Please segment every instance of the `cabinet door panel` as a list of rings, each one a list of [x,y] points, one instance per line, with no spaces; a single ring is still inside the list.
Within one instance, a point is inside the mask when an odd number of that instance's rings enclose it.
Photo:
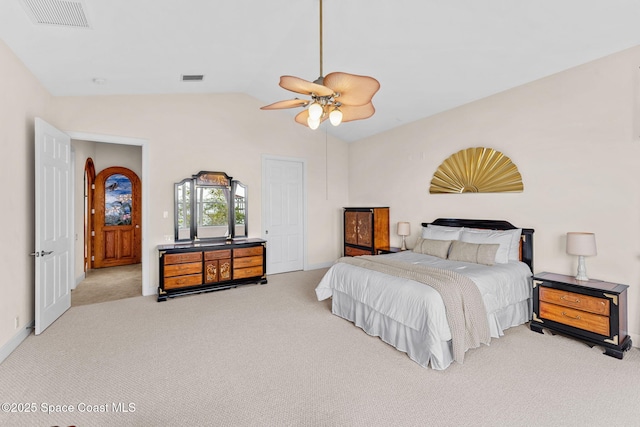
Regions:
[[[346,211],[344,215],[345,219],[344,229],[345,237],[345,243],[349,244],[358,245],[358,231],[357,233],[358,225],[358,212]]]
[[[357,240],[358,242],[357,244],[361,246],[372,246],[372,222],[373,214],[370,212],[358,212]]]

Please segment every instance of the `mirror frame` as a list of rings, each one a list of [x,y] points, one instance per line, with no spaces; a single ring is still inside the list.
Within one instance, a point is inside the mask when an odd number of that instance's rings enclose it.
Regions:
[[[240,181],[234,180],[232,182],[232,192],[231,192],[233,200],[232,207],[231,219],[232,229],[232,238],[248,238],[248,187]],[[243,208],[244,214],[244,229],[242,234],[236,234],[238,224],[236,222],[236,212],[238,207],[236,203],[237,202],[236,195],[238,187],[242,188],[244,192],[244,204]]]
[[[186,178],[181,181],[174,184],[174,237],[175,241],[181,241],[192,240],[195,232],[194,227],[194,204],[192,199],[194,194],[193,179],[191,178]],[[188,238],[180,238],[180,234],[179,217],[180,213],[179,204],[179,189],[188,184],[189,196],[189,203],[190,205],[188,210],[189,216],[189,234]]]
[[[240,181],[234,180],[224,172],[201,171],[190,178],[186,178],[179,182],[174,184],[174,235],[175,241],[214,241],[229,240],[235,238],[248,238],[248,187]],[[226,236],[199,238],[197,234],[197,222],[198,223],[195,198],[199,187],[206,187],[223,188],[229,190],[230,197],[227,204],[228,212],[228,225]],[[187,184],[190,194],[190,200],[189,213],[190,217],[189,232],[189,238],[180,238],[179,217],[179,189]],[[244,233],[236,233],[236,213],[237,203],[235,195],[239,187],[244,189]]]

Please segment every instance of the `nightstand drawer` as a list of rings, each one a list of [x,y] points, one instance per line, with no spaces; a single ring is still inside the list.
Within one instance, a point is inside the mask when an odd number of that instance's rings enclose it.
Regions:
[[[571,292],[541,286],[539,295],[540,301],[544,301],[555,304],[605,316],[610,316],[610,309],[609,300]]]
[[[542,319],[546,319],[588,331],[605,336],[609,336],[610,332],[610,321],[609,317],[594,314],[579,310],[577,310],[564,306],[546,303],[541,301],[539,307],[539,315]]]

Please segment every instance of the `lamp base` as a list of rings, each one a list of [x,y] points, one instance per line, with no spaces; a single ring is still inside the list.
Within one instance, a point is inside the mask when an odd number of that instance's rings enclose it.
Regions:
[[[400,249],[403,251],[407,250],[406,245],[405,236],[402,236],[402,244]]]
[[[575,276],[576,280],[581,281],[588,281],[589,279],[587,276],[586,266],[584,256],[579,256],[578,259],[578,264],[577,275]]]

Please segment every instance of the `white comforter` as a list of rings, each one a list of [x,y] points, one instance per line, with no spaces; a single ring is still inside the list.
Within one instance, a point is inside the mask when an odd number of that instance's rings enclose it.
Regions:
[[[342,263],[337,263],[330,268],[317,287],[316,292],[318,300],[323,300],[332,296],[334,292],[342,293],[406,327],[429,334],[429,342],[446,342],[452,338],[446,318],[445,308],[439,293],[427,285],[410,280],[404,279]],[[491,336],[497,337],[502,335],[502,330],[513,325],[501,325],[496,314],[507,307],[529,300],[531,293],[530,277],[531,272],[528,266],[522,262],[512,261],[507,264],[497,264],[492,266],[452,261],[408,251],[383,256],[411,263],[452,270],[469,277],[479,288],[487,313]]]

